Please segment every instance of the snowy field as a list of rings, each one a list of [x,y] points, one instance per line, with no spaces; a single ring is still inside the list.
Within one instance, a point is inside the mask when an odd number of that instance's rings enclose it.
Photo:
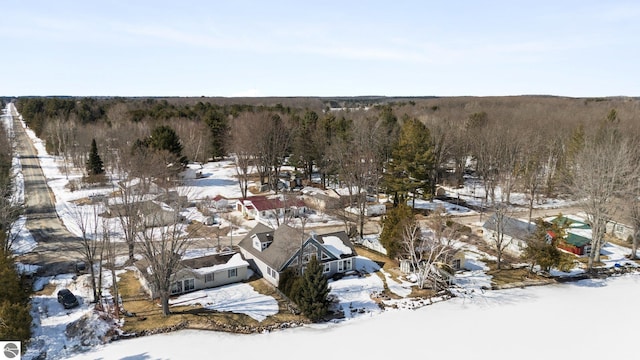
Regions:
[[[464,201],[471,206],[484,207],[488,205],[484,200],[486,193],[480,180],[466,176],[464,185],[459,188],[443,187],[447,196],[451,198],[457,198]],[[554,209],[569,206],[576,203],[571,200],[552,198],[547,198],[541,194],[537,194],[534,200],[533,207],[537,209]],[[528,208],[529,204],[529,198],[525,193],[512,192],[509,197],[510,203],[514,206]],[[500,186],[497,186],[494,192],[496,201],[499,201],[503,195],[503,191]]]

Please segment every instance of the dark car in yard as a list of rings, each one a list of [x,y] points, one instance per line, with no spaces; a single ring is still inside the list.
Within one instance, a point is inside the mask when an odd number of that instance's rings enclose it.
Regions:
[[[58,291],[57,296],[58,302],[62,304],[65,309],[69,309],[75,307],[79,305],[77,298],[70,290],[66,289],[62,289]]]

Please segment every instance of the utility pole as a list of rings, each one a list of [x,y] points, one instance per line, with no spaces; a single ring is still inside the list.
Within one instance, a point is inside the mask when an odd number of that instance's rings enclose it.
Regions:
[[[305,236],[305,227],[307,220],[306,216],[302,215],[300,218],[301,222],[301,228],[302,228],[300,244],[299,257],[299,274],[302,275],[303,263],[303,251]]]
[[[218,224],[218,228],[216,233],[217,235],[217,249],[219,252],[221,248],[220,247],[220,238],[221,224]]]

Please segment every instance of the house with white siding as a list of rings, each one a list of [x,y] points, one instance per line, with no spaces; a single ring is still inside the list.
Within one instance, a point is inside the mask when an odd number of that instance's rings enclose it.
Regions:
[[[487,243],[491,245],[495,244],[497,237],[503,235],[503,244],[506,245],[504,251],[514,256],[519,256],[526,246],[529,238],[536,229],[536,225],[523,220],[506,216],[499,217],[494,214],[483,224],[483,238]]]
[[[307,212],[307,207],[304,201],[300,198],[295,197],[289,198],[285,198],[277,196],[273,197],[259,196],[254,196],[244,199],[239,199],[236,203],[236,210],[242,213],[244,218],[269,223],[269,220],[276,217],[282,217],[286,214],[292,216],[299,216]]]
[[[228,252],[181,260],[180,268],[172,277],[171,295],[177,295],[193,291],[221,286],[246,280],[252,275],[249,269],[249,263],[243,259],[240,253]],[[137,274],[146,292],[153,298],[158,297],[157,291],[147,279],[150,274],[150,269],[144,260],[136,264]]]

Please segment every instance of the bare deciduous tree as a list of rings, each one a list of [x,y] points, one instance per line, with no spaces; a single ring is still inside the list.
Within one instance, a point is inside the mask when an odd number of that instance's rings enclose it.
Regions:
[[[379,124],[368,119],[361,118],[356,120],[350,139],[336,138],[333,142],[330,152],[332,160],[337,165],[340,182],[347,187],[349,194],[349,205],[357,209],[357,214],[358,231],[361,237],[363,235],[368,193],[377,186],[380,180],[381,173],[380,128]]]
[[[17,222],[24,210],[23,199],[19,198],[16,186],[16,176],[7,170],[6,173],[0,174],[0,229],[3,233],[0,237],[1,246],[5,254],[11,254],[11,248],[18,236],[20,229]],[[0,126],[0,165],[6,169],[10,167],[14,155],[12,143],[12,135],[5,133],[5,129]],[[2,135],[8,135],[7,137]]]
[[[100,264],[102,260],[101,256],[103,247],[102,241],[99,239],[100,227],[99,214],[102,208],[100,204],[95,205],[83,205],[86,206],[91,206],[91,211],[84,211],[81,207],[76,208],[73,216],[75,223],[78,227],[81,233],[80,242],[81,240],[81,247],[79,250],[84,259],[89,270],[90,280],[93,296],[93,302],[100,302],[101,290],[97,276],[101,273],[99,269],[97,274],[95,266]]]
[[[477,175],[482,181],[482,185],[484,189],[484,194],[483,201],[484,205],[494,205],[496,201],[496,196],[495,191],[499,183],[500,167],[499,161],[500,155],[500,142],[499,138],[495,136],[494,132],[484,128],[483,130],[476,133],[476,137],[472,143],[475,162],[475,170]]]
[[[2,248],[5,254],[10,254],[13,246],[19,235],[21,229],[18,226],[18,220],[24,209],[22,205],[16,203],[10,198],[2,196],[0,198],[0,228],[4,233],[0,238],[2,241]],[[6,193],[4,190],[2,193]]]
[[[139,208],[145,192],[136,189],[140,189],[145,185],[140,183],[135,184],[132,180],[124,181],[119,183],[120,188],[117,192],[116,203],[111,204],[111,211],[117,218],[123,230],[124,239],[128,247],[128,255],[130,260],[134,260],[136,237],[136,233],[139,229],[140,222],[139,213]],[[135,185],[141,186],[139,188]]]
[[[178,270],[185,252],[188,248],[190,239],[189,233],[186,222],[180,219],[180,209],[174,209],[174,218],[172,222],[165,226],[158,226],[148,227],[141,231],[136,233],[139,250],[149,266],[149,270],[146,275],[149,282],[158,294],[164,315],[170,315],[169,302],[170,297],[175,275]],[[161,225],[163,216],[159,210],[158,212],[149,214],[153,219],[149,222]]]
[[[588,270],[592,270],[595,263],[600,262],[600,252],[604,242],[604,237],[607,222],[617,213],[616,199],[621,199],[635,193],[633,188],[638,186],[638,168],[635,162],[634,149],[631,143],[616,126],[615,121],[606,121],[596,133],[586,139],[583,149],[577,154],[573,165],[571,189],[587,216],[587,220],[592,230],[592,240],[588,263]]]
[[[532,222],[532,216],[534,203],[540,191],[545,173],[544,155],[545,149],[544,150],[542,139],[532,134],[532,140],[528,146],[529,147],[523,148],[522,159],[520,166],[520,179],[523,186],[522,186],[528,199],[529,216],[528,217],[529,222]]]
[[[255,135],[254,140],[256,145],[254,157],[256,160],[257,171],[260,177],[261,184],[267,183],[276,193],[279,191],[278,186],[279,174],[289,145],[290,137],[290,132],[287,126],[286,119],[276,113],[265,113],[257,115],[256,122],[252,126]]]
[[[630,201],[630,212],[629,214],[631,222],[632,232],[632,243],[631,252],[629,256],[630,259],[637,259],[638,244],[640,237],[640,199],[638,195],[635,195]]]
[[[206,162],[207,158],[207,154],[211,154],[210,143],[211,131],[205,122],[201,122],[190,120],[176,118],[178,119],[170,119],[168,123],[173,125],[183,145],[183,154],[189,159],[195,162]]]
[[[511,211],[506,204],[498,204],[493,207],[494,213],[487,221],[491,224],[489,224],[493,229],[490,246],[496,251],[497,263],[497,269],[501,269],[505,250],[511,245],[513,239],[506,234],[508,228],[512,219],[510,216]]]
[[[112,239],[111,234],[110,227],[108,223],[108,219],[103,217],[102,220],[102,235],[103,251],[105,251],[104,257],[102,257],[105,264],[110,270],[112,282],[112,289],[111,293],[113,300],[113,309],[115,318],[119,318],[121,308],[119,292],[116,274],[116,248],[115,243]]]
[[[253,122],[254,118],[252,113],[245,113],[234,119],[231,123],[231,142],[230,146],[243,200],[247,198],[249,178],[252,160],[255,159],[256,150],[255,141],[255,135],[253,131]]]
[[[454,241],[460,239],[460,234],[459,229],[454,225],[448,227],[447,220],[447,216],[443,215],[445,211],[442,207],[432,213],[427,220],[428,229],[423,230],[417,222],[407,222],[403,227],[403,247],[416,274],[418,286],[422,289],[429,284],[436,290],[440,290],[447,287],[446,279],[443,276],[441,269],[448,264],[455,252],[455,248],[452,245]]]

